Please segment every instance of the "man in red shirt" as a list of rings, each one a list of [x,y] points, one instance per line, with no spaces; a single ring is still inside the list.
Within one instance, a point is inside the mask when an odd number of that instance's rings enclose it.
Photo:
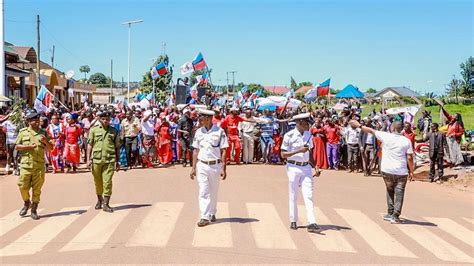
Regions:
[[[220,127],[223,120],[223,118],[221,114],[219,109],[217,108],[215,108],[214,111],[214,116],[212,118],[212,123],[216,125],[218,127]]]
[[[409,139],[412,145],[413,150],[414,149],[415,143],[415,133],[413,132],[411,124],[409,122],[405,122],[404,124],[404,128],[403,135],[404,136]]]
[[[326,149],[329,168],[330,169],[332,169],[337,170],[339,166],[339,153],[340,135],[340,131],[339,126],[334,123],[336,122],[332,119],[328,121],[328,123],[329,124],[324,127],[325,136],[326,134],[327,144]]]
[[[230,155],[233,147],[235,151],[234,160],[238,166],[240,163],[240,159],[241,145],[238,133],[238,126],[240,122],[244,121],[244,118],[239,116],[239,109],[235,107],[230,108],[231,114],[229,115],[222,121],[221,126],[225,131],[228,137],[229,146],[226,151],[226,155],[227,161],[226,163],[230,163]]]

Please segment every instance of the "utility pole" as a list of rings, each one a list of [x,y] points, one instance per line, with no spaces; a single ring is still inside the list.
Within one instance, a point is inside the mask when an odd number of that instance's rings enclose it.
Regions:
[[[232,90],[234,93],[235,85],[235,73],[237,73],[237,71],[230,71],[228,72],[232,74]]]
[[[110,83],[110,102],[112,105],[113,101],[113,59],[111,59],[111,72],[110,76],[111,74]]]
[[[54,66],[55,52],[55,45],[53,45],[52,52],[51,63],[52,61],[52,67],[54,70]]]
[[[40,32],[40,17],[41,16],[37,15],[37,65],[37,74],[36,72],[37,78],[37,89],[36,91],[37,93],[41,85],[40,70]]]
[[[124,25],[128,25],[128,86],[127,84],[128,89],[127,102],[130,102],[130,77],[131,59],[131,25],[143,22],[143,20],[135,20],[133,21],[128,21],[121,24]]]
[[[7,96],[6,83],[6,72],[5,67],[6,63],[5,58],[5,53],[4,32],[4,0],[0,0],[1,9],[0,12],[0,24],[1,22],[0,29],[0,54],[1,52],[0,61],[0,95],[5,96]]]

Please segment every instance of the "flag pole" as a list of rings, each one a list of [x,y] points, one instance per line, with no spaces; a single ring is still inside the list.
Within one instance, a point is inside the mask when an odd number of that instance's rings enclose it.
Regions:
[[[65,108],[68,109],[68,107],[63,104],[60,100],[56,98],[56,96],[45,87],[46,91],[55,99]]]

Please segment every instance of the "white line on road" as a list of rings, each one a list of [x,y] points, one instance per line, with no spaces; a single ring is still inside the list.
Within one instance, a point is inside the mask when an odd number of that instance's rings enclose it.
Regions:
[[[468,218],[464,217],[463,219],[472,224],[474,224],[474,219],[470,218]]]
[[[432,253],[438,258],[442,260],[448,261],[461,262],[474,263],[473,259],[457,248],[447,242],[428,230],[428,229],[422,226],[414,224],[401,224],[397,226],[401,231],[414,240],[419,244]]]
[[[124,210],[116,211],[113,213],[106,213],[102,211],[98,211],[98,213],[70,242],[60,249],[61,252],[67,251],[86,250],[101,249],[107,242],[117,228],[125,217],[130,213],[130,209],[126,209]]]
[[[219,223],[219,219],[217,222],[205,227],[196,227],[194,232],[194,236],[192,245],[196,247],[217,247],[228,248],[233,246],[232,234],[231,227],[229,222],[225,222]],[[218,212],[217,214],[220,219],[230,217],[229,211],[229,207],[228,203],[218,203],[217,208]]]
[[[247,209],[250,218],[254,218],[260,220],[257,222],[251,223],[251,227],[256,243],[257,247],[267,249],[297,249],[291,237],[287,228],[280,218],[276,209],[273,204],[267,203],[246,203]]]
[[[175,227],[179,215],[184,205],[182,202],[161,202],[155,204],[152,208],[126,244],[126,246],[137,246],[158,247],[162,247],[166,246]]]
[[[73,208],[65,208],[60,210],[60,212],[71,212],[70,214],[51,217],[37,226],[14,242],[0,250],[0,256],[30,255],[34,254],[42,250],[44,246],[52,240],[77,219],[81,216],[77,211],[86,210],[90,207],[75,207]]]
[[[469,230],[458,223],[450,219],[446,218],[428,217],[423,218],[435,224],[436,224],[438,228],[450,234],[456,238],[471,246],[472,247],[474,247],[474,232],[470,230]]]
[[[355,231],[374,249],[377,254],[384,256],[395,256],[402,257],[417,258],[414,254],[402,245],[394,238],[386,232],[377,224],[359,210],[340,209],[336,209],[336,211],[350,226]]]
[[[20,217],[19,215],[19,211],[13,211],[0,219],[0,237],[4,235],[13,229],[19,226],[25,222],[27,221],[31,221],[31,217]],[[41,213],[43,209],[39,209],[37,213]]]
[[[346,252],[355,253],[355,250],[346,239],[342,231],[339,231],[327,216],[322,212],[320,208],[314,206],[316,221],[318,225],[322,226],[323,232],[324,235],[318,234],[309,234],[310,238],[318,250],[324,251],[341,252]],[[299,220],[302,221],[306,220],[305,216],[306,210],[304,205],[298,205],[299,216]]]

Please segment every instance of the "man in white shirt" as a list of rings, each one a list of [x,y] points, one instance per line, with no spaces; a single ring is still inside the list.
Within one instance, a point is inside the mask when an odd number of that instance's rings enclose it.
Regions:
[[[392,223],[399,223],[402,221],[399,218],[402,208],[405,188],[407,181],[407,176],[412,182],[414,175],[413,150],[412,145],[409,139],[401,135],[403,124],[398,121],[392,123],[392,133],[378,131],[362,125],[358,122],[352,119],[350,123],[352,127],[360,128],[364,132],[373,134],[377,139],[381,141],[382,149],[381,168],[382,176],[386,184],[387,196],[388,213],[384,216],[384,220],[390,221]]]
[[[309,124],[310,112],[292,117],[296,122],[296,128],[290,131],[285,134],[281,148],[281,157],[287,160],[287,164],[286,169],[289,180],[289,210],[290,228],[297,231],[297,221],[298,217],[297,210],[297,197],[298,187],[301,187],[302,192],[305,205],[308,223],[307,230],[312,233],[317,232],[319,228],[315,221],[313,206],[313,189],[314,177],[312,173],[312,164],[316,171],[316,175],[319,175],[319,170],[312,160],[313,156],[310,156],[310,151],[313,147],[312,136],[309,131],[310,122]]]
[[[359,155],[360,129],[358,128],[354,128],[353,126],[349,125],[345,128],[344,134],[347,145],[347,149],[348,159],[347,163],[348,167],[348,172],[352,172],[356,170],[357,170],[359,161]]]
[[[252,115],[252,110],[250,109],[246,109],[245,111],[245,115],[246,119],[251,120],[252,120],[252,122],[247,121],[243,121],[238,124],[238,129],[241,133],[243,146],[243,163],[246,164],[251,164],[253,163],[254,155],[254,149],[255,139],[254,130],[256,125],[253,121],[255,119]]]
[[[5,128],[6,134],[7,156],[7,163],[5,169],[6,174],[9,174],[10,168],[11,163],[13,162],[13,166],[14,172],[15,175],[19,175],[18,160],[18,153],[15,148],[15,143],[18,133],[16,125],[13,124],[9,118],[10,118],[10,114],[8,114],[3,120],[1,124],[2,127]]]
[[[143,149],[142,158],[142,162],[145,167],[150,168],[152,167],[152,163],[156,153],[155,146],[155,140],[154,136],[155,132],[154,131],[156,120],[151,110],[144,111],[143,117],[141,121],[142,143]]]
[[[195,133],[192,145],[193,149],[192,164],[192,169],[190,177],[193,180],[196,175],[199,187],[199,205],[201,216],[201,220],[196,224],[200,227],[206,226],[216,221],[217,204],[217,200],[219,184],[219,177],[222,176],[222,180],[226,180],[226,150],[229,146],[226,134],[223,129],[213,124],[212,121],[213,111],[204,109],[199,109],[199,122],[201,126]]]

